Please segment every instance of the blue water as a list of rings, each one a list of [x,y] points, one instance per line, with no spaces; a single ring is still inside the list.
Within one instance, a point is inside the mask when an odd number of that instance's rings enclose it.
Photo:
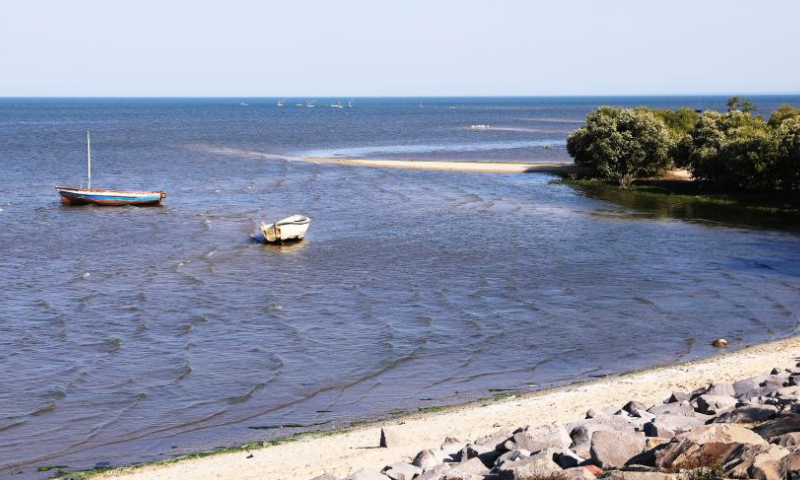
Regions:
[[[657,107],[724,108],[725,97],[647,98],[495,98],[355,99],[352,108],[335,109],[325,106],[350,99],[318,99],[316,109],[294,108],[295,98],[279,109],[273,99],[0,99],[0,478],[42,477],[36,467],[55,464],[87,469],[99,462],[121,465],[379,417],[396,410],[469,401],[502,389],[527,391],[605,374],[714,354],[709,341],[725,336],[734,348],[795,333],[800,309],[800,240],[796,224],[725,215],[697,217],[662,205],[626,203],[554,183],[547,174],[505,175],[344,167],[292,160],[299,155],[499,161],[566,161],[565,140],[589,110],[601,104]],[[167,190],[163,208],[62,207],[53,186],[85,184],[85,132],[93,131],[94,187]],[[306,242],[286,247],[263,246],[252,239],[259,222],[298,213],[313,218]],[[784,102],[800,105],[800,97],[754,97],[764,114]],[[489,124],[489,130],[471,130],[472,124]]]

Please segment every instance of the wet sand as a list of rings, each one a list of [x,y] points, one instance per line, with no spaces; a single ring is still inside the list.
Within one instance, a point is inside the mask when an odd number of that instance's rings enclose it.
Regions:
[[[198,478],[280,480],[307,480],[327,472],[341,477],[363,468],[378,469],[403,457],[411,458],[423,448],[437,448],[447,436],[468,440],[502,429],[553,422],[565,422],[580,419],[589,408],[620,407],[631,399],[647,403],[657,403],[665,399],[674,391],[689,391],[712,382],[729,382],[761,374],[774,367],[785,368],[794,367],[800,353],[800,336],[744,348],[738,351],[703,360],[603,378],[598,380],[503,400],[479,402],[438,412],[414,414],[330,435],[308,438],[255,450],[221,454],[166,464],[124,469],[106,473],[101,477],[129,480],[192,480]],[[386,449],[378,448],[381,427],[391,428],[401,441],[397,447]]]
[[[331,164],[336,165],[381,168],[392,168],[479,173],[501,173],[512,174],[537,172],[564,175],[571,173],[578,173],[586,171],[585,167],[578,166],[572,163],[532,163],[445,161],[411,160],[361,159],[349,159],[311,157],[298,160],[322,164]]]

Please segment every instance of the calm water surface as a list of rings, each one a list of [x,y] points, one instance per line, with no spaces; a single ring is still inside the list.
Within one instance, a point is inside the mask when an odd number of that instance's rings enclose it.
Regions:
[[[547,174],[491,175],[326,166],[247,154],[252,151],[281,155],[331,155],[394,158],[565,161],[564,141],[590,108],[605,103],[662,107],[723,108],[724,97],[618,99],[422,99],[356,99],[352,109],[330,109],[337,99],[320,100],[316,109],[275,106],[275,100],[182,100],[0,100],[0,478],[34,478],[39,465],[67,465],[73,468],[126,464],[319,428],[329,428],[406,409],[472,400],[505,389],[525,391],[631,369],[711,355],[710,340],[725,336],[737,347],[795,333],[800,309],[800,238],[791,220],[765,229],[729,216],[709,221],[649,203],[635,204],[552,183]],[[60,207],[53,186],[85,181],[84,130],[94,131],[95,186],[166,189],[169,194],[164,208]],[[302,212],[314,219],[306,242],[286,247],[264,246],[250,239],[260,221]],[[763,110],[800,98],[755,98]],[[497,129],[474,132],[469,124],[489,124]]]

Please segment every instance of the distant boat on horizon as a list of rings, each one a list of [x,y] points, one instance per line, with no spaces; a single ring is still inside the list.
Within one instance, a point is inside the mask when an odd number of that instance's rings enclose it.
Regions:
[[[91,144],[90,132],[87,130],[87,149],[88,179],[87,188],[76,188],[59,186],[55,187],[64,206],[93,204],[107,206],[119,206],[124,205],[147,206],[160,205],[166,197],[165,191],[142,191],[99,189],[92,189]]]
[[[340,100],[339,102],[335,104],[331,104],[330,106],[331,108],[342,109],[344,108]]]
[[[316,99],[308,101],[305,105],[306,108],[315,108],[316,104],[315,106]]]
[[[348,103],[348,108],[352,108],[353,104],[353,99],[351,99]]]
[[[284,103],[285,99],[282,99],[277,102],[277,107],[284,107]]]
[[[241,102],[240,105],[241,106],[249,106],[249,104],[245,102]]]

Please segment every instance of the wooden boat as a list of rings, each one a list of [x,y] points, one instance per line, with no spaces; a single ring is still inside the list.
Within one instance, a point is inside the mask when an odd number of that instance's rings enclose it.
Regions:
[[[87,131],[87,146],[88,180],[87,188],[76,188],[59,186],[55,187],[64,205],[83,205],[92,204],[110,206],[130,205],[143,206],[160,205],[166,197],[165,191],[135,191],[127,190],[91,189],[91,143],[90,132]]]
[[[294,215],[278,221],[272,224],[268,224],[264,222],[261,223],[261,231],[266,242],[271,243],[277,243],[295,240],[302,240],[310,224],[310,218],[300,215]]]

